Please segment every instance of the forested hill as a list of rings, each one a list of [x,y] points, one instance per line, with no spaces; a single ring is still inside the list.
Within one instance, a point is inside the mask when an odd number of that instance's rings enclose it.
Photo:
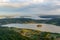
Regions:
[[[0,40],[51,40],[49,39],[54,40],[60,38],[60,34],[56,33],[44,32],[39,31],[37,30],[25,29],[16,28],[10,27],[0,27]]]
[[[60,18],[53,18],[53,19],[46,22],[47,24],[51,24],[55,25],[60,26]]]
[[[55,18],[60,17],[60,15],[42,15],[44,16],[40,16],[38,17],[45,18]]]
[[[33,40],[29,38],[21,35],[20,33],[15,31],[11,28],[5,27],[0,27],[0,40]]]
[[[29,23],[42,23],[51,24],[55,25],[60,26],[60,18],[53,18],[50,20],[36,20],[28,18],[6,18],[4,19],[0,19],[0,25],[4,24],[17,23],[26,23],[24,24]]]
[[[4,24],[15,23],[41,23],[47,20],[36,20],[28,18],[7,18],[5,19],[0,19],[0,24]]]

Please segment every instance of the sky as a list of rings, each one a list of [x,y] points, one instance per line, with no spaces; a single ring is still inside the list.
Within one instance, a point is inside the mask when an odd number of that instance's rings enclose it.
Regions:
[[[0,0],[0,15],[20,15],[18,16],[23,15],[60,15],[60,0]]]

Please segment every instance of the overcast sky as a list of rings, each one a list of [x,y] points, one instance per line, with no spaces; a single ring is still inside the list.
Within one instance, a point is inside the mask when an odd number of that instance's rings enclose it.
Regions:
[[[30,15],[34,14],[41,15],[60,15],[60,0],[0,0],[0,15],[28,15],[26,14]]]

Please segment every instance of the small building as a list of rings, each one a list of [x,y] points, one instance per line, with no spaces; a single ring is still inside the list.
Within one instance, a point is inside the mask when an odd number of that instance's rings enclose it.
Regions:
[[[42,25],[37,25],[37,27],[42,27]]]

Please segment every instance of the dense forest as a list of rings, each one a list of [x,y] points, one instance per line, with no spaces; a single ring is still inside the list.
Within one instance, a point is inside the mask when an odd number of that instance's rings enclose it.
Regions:
[[[21,35],[21,34],[15,31],[10,28],[10,29],[6,27],[7,28],[3,27],[0,27],[0,40],[31,40],[31,39]]]
[[[0,27],[0,40],[54,40],[59,38],[60,40],[60,34],[56,33],[43,32],[37,30],[25,29],[16,28],[10,27]]]
[[[46,22],[47,24],[51,24],[55,25],[60,26],[60,18],[53,18],[53,19]]]
[[[1,25],[4,24],[16,23],[41,23],[46,21],[42,20],[35,20],[28,18],[9,18],[7,19],[0,19],[0,23]]]
[[[50,20],[48,20],[44,23],[51,24],[55,25],[60,26],[60,15],[47,15],[43,16],[39,16],[42,18],[53,18]]]
[[[7,18],[5,19],[0,19],[0,25],[4,24],[17,23],[26,23],[24,24],[29,23],[42,23],[51,24],[55,25],[60,26],[60,18],[53,18],[50,20],[36,20],[28,18]]]

